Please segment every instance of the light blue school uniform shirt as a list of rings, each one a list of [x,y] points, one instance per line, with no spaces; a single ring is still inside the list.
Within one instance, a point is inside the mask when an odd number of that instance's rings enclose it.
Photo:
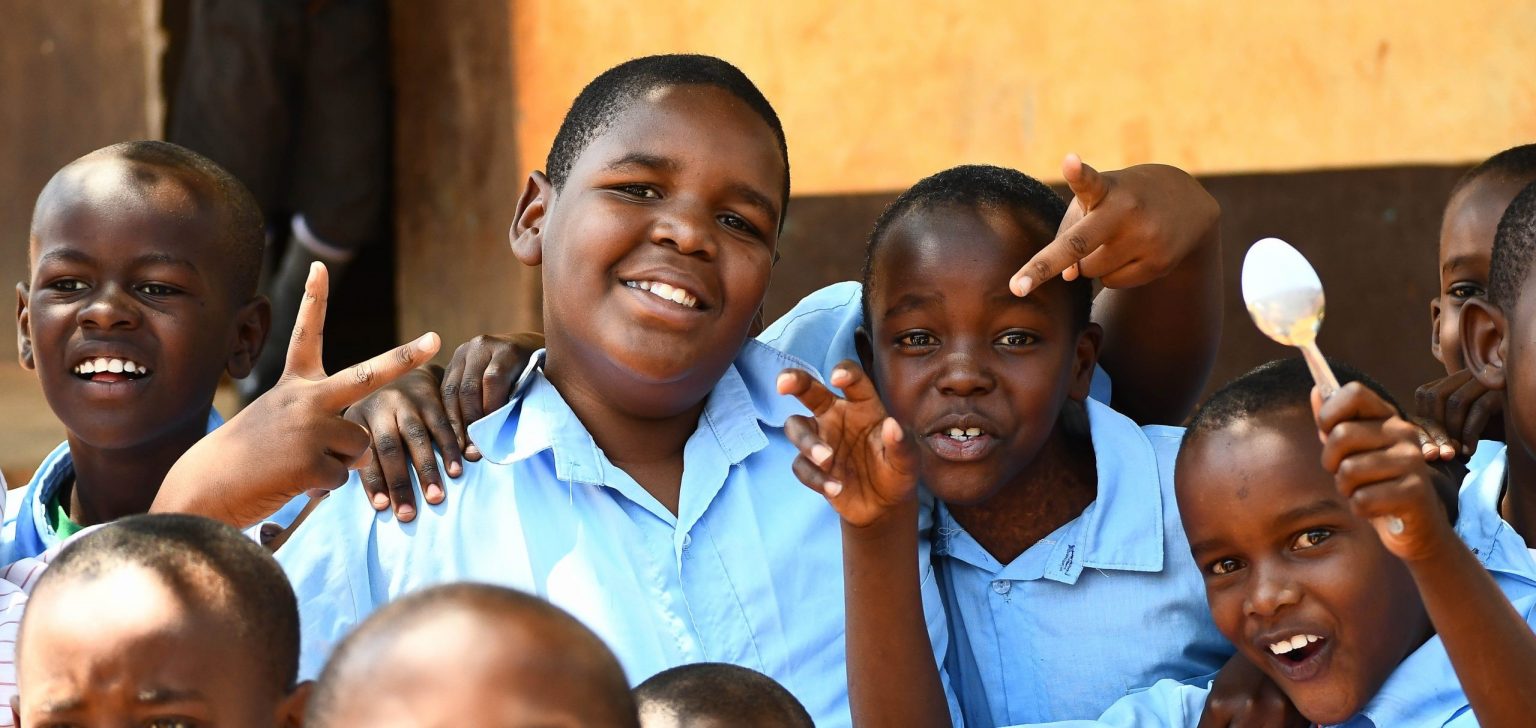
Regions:
[[[1478,451],[1490,450],[1480,469],[1469,474],[1459,494],[1456,531],[1529,624],[1536,629],[1536,562],[1520,537],[1498,514],[1497,505],[1502,491],[1507,456],[1502,443],[1482,443]],[[1467,728],[1478,724],[1439,637],[1434,636],[1402,661],[1359,714],[1339,725],[1343,728],[1454,727]],[[1209,681],[1194,685],[1162,680],[1150,689],[1119,701],[1097,720],[1064,722],[1050,726],[1067,727],[1141,728],[1197,726],[1209,689]]]
[[[74,480],[75,472],[68,440],[55,448],[40,464],[28,484],[17,494],[13,494],[5,500],[4,521],[0,528],[0,565],[9,564],[23,558],[35,557],[64,541],[47,518],[47,505],[64,485]],[[300,495],[264,521],[283,527],[290,525],[308,502],[308,495]],[[224,420],[215,409],[210,408],[205,432],[211,432],[223,424]],[[245,531],[253,540],[262,541],[260,524]]]
[[[1182,427],[1143,426],[1090,398],[1087,408],[1098,479],[1096,499],[1079,515],[1004,565],[991,555],[940,505],[934,563],[950,624],[951,645],[945,664],[968,725],[1002,725],[1095,717],[1128,693],[1149,687],[1161,679],[1187,680],[1213,674],[1234,651],[1212,622],[1199,569],[1191,557],[1174,496],[1173,467],[1183,434]]]
[[[708,396],[697,429],[686,443],[679,509],[675,516],[607,457],[540,369],[544,353],[537,353],[510,403],[470,427],[484,458],[466,464],[441,505],[423,505],[414,521],[403,524],[369,506],[356,476],[314,510],[277,554],[297,592],[302,619],[301,677],[314,677],[339,639],[380,605],[409,592],[449,581],[489,582],[532,592],[567,610],[596,632],[616,654],[633,684],[676,665],[704,661],[728,662],[761,671],[787,687],[808,709],[819,727],[850,724],[847,690],[841,530],[835,510],[791,474],[796,449],[781,433],[786,417],[805,412],[795,399],[777,394],[774,380],[783,368],[806,364],[750,340]],[[938,660],[944,649],[942,612],[928,617]],[[937,605],[936,586],[927,575],[925,603]]]

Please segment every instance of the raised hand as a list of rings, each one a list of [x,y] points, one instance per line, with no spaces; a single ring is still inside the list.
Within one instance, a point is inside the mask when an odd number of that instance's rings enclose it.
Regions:
[[[1445,481],[1446,476],[1425,461],[1418,426],[1399,417],[1394,407],[1359,382],[1350,382],[1324,403],[1314,389],[1311,400],[1323,441],[1322,465],[1335,475],[1336,485],[1358,516],[1371,520],[1386,548],[1404,561],[1416,561],[1438,554],[1447,544],[1462,545],[1450,524],[1448,514],[1437,490],[1454,487]],[[1401,520],[1400,532],[1388,525],[1391,516]]]
[[[792,467],[800,482],[824,495],[846,523],[859,527],[872,526],[898,506],[914,499],[918,477],[918,462],[914,444],[895,420],[887,415],[869,378],[855,362],[845,361],[835,367],[828,381],[847,395],[846,399],[838,397],[804,370],[786,369],[777,380],[778,392],[797,397],[812,413],[813,417],[793,416],[786,421],[785,434],[800,452]]]
[[[211,517],[239,527],[254,525],[305,491],[334,489],[346,481],[350,469],[368,452],[370,437],[363,427],[340,416],[343,409],[428,360],[439,349],[438,335],[431,333],[328,377],[320,363],[328,292],[328,274],[322,263],[312,265],[287,354],[285,369],[277,384],[221,427],[194,445],[169,471],[151,511],[192,513]]]
[[[1473,454],[1479,440],[1492,429],[1489,424],[1498,422],[1504,407],[1503,391],[1487,389],[1466,369],[1445,377],[1425,384],[1417,389],[1415,396],[1417,422],[1425,431],[1430,445],[1424,448],[1426,459],[1451,460],[1459,454],[1465,456]]]
[[[442,378],[441,389],[442,403],[465,458],[472,461],[481,459],[478,449],[468,438],[467,427],[488,413],[497,410],[509,401],[512,386],[527,366],[532,355],[544,346],[544,337],[540,333],[526,332],[500,335],[491,334],[481,335],[459,346]]]
[[[1021,297],[1042,283],[1058,275],[1069,281],[1081,276],[1099,279],[1107,288],[1132,288],[1156,280],[1167,274],[1209,240],[1219,217],[1219,206],[1197,181],[1184,171],[1165,165],[1142,165],[1102,174],[1071,153],[1063,161],[1062,173],[1074,196],[1055,239],[1027,262],[1010,280],[1010,289]]]

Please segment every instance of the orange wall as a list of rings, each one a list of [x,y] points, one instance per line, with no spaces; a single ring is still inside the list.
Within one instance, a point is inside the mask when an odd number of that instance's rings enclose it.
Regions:
[[[789,136],[797,195],[900,189],[926,174],[960,162],[989,161],[1052,177],[1064,152],[1075,151],[1106,168],[1155,159],[1206,173],[1468,162],[1536,135],[1536,4],[1488,0],[1337,3],[1316,0],[1269,4],[1116,0],[1088,3],[1000,2],[825,2],[796,0],[754,4],[709,0],[679,0],[663,5],[591,0],[521,0],[512,3],[518,158],[528,165],[540,164],[569,101],[591,77],[623,59],[652,53],[690,51],[717,54],[741,66],[777,106]]]

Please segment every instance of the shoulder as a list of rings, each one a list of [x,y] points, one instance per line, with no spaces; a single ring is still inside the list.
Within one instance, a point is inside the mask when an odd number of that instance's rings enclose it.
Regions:
[[[861,302],[862,288],[858,282],[844,282],[827,286],[807,296],[760,334],[757,340],[776,349],[794,355],[823,368],[844,359],[856,358],[855,331],[864,324]]]

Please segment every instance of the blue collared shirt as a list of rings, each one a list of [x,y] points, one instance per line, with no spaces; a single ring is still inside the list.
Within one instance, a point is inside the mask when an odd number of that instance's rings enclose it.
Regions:
[[[47,504],[53,500],[61,487],[74,480],[75,472],[68,440],[55,448],[38,467],[32,478],[19,494],[12,494],[4,503],[4,522],[0,529],[0,565],[9,564],[20,559],[34,557],[63,542],[47,518]],[[302,493],[264,521],[287,528],[308,503],[309,497]],[[225,422],[216,409],[210,408],[205,432],[212,432]],[[261,528],[259,524],[246,530],[247,535],[261,543]]]
[[[683,482],[676,516],[607,458],[540,368],[542,353],[536,355],[511,402],[469,428],[484,457],[450,480],[449,497],[440,505],[423,505],[415,521],[403,524],[369,506],[356,476],[318,507],[277,553],[298,594],[303,625],[302,677],[314,677],[338,640],[377,607],[400,595],[438,583],[467,580],[501,584],[537,594],[572,613],[606,641],[634,683],[675,665],[703,661],[729,662],[758,670],[780,682],[801,700],[820,726],[848,725],[841,531],[837,516],[820,495],[800,484],[790,469],[797,451],[781,432],[786,417],[805,412],[795,399],[776,394],[775,379],[782,368],[805,364],[756,342],[748,342],[708,397],[697,428],[685,445]],[[944,617],[936,611],[927,620],[942,656]],[[923,580],[928,604],[939,604],[931,573]]]
[[[774,348],[817,366],[819,373],[830,373],[837,364],[845,360],[860,361],[857,351],[855,333],[864,323],[861,302],[862,288],[860,282],[850,281],[831,284],[808,295],[761,333],[758,340]],[[1096,365],[1090,388],[1090,396],[1104,403],[1111,403],[1111,383],[1106,373]]]
[[[1507,446],[1502,443],[1484,441],[1479,444],[1477,454],[1489,453],[1477,469],[1469,472],[1459,492],[1456,531],[1503,588],[1508,581],[1536,588],[1536,555],[1527,549],[1523,538],[1500,515],[1500,502],[1503,496],[1507,469]]]
[[[1191,557],[1173,493],[1173,466],[1184,430],[1165,426],[1143,427],[1091,398],[1087,405],[1097,470],[1097,498],[1081,514],[1006,564],[999,563],[939,505],[936,569],[951,626],[951,648],[945,665],[969,725],[1000,725],[1095,717],[1130,692],[1147,688],[1164,677],[1182,681],[1218,671],[1234,650],[1212,623],[1200,572]]]

